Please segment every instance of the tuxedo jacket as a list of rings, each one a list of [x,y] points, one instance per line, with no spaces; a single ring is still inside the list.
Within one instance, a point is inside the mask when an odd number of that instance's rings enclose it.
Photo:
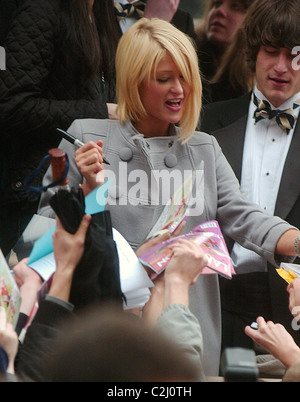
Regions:
[[[226,101],[213,103],[206,105],[203,109],[200,125],[202,131],[206,132],[215,136],[239,180],[241,179],[242,162],[245,134],[248,116],[249,103],[251,100],[251,92],[238,98]],[[299,119],[295,127],[293,137],[285,163],[282,175],[276,203],[274,215],[278,216],[295,226],[300,228],[300,126]],[[287,283],[278,275],[274,268],[269,263],[268,267],[269,283],[271,296],[272,308],[275,319],[284,324],[288,330],[291,326],[291,321],[292,317],[288,308],[288,294],[286,290]],[[296,258],[295,263],[300,263],[300,259]],[[233,245],[228,243],[229,248]]]
[[[180,30],[188,35],[194,39],[196,38],[194,27],[194,23],[193,18],[191,14],[181,9],[178,9],[175,14],[171,22],[176,27]]]

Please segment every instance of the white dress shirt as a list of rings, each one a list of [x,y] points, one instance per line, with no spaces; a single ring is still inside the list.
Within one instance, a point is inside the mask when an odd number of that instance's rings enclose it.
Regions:
[[[294,129],[290,130],[288,136],[284,133],[275,121],[267,119],[261,120],[255,124],[255,120],[253,117],[256,107],[252,101],[249,103],[249,109],[243,153],[241,184],[241,189],[247,199],[255,202],[263,209],[266,214],[273,215],[282,174],[287,154],[292,140]],[[255,253],[235,243],[231,255],[235,269],[237,273],[242,273],[262,271],[266,271],[267,265],[265,261]],[[294,102],[300,98],[300,93],[298,93],[281,105],[279,109],[286,109],[292,107]],[[254,91],[255,95],[261,100],[268,100],[255,86]],[[299,114],[299,107],[293,112],[297,117]],[[271,105],[272,109],[276,109]]]

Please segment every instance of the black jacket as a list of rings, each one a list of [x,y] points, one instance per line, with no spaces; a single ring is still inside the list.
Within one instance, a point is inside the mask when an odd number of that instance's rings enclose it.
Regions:
[[[0,72],[0,162],[1,194],[0,205],[28,199],[22,184],[24,178],[37,167],[42,158],[50,148],[58,146],[61,138],[55,131],[56,127],[67,129],[75,119],[88,118],[108,118],[106,102],[110,102],[115,99],[106,99],[103,95],[103,85],[100,75],[77,87],[71,73],[58,57],[58,43],[56,37],[60,22],[60,0],[27,0],[20,6],[14,19],[4,45],[6,52],[6,70]],[[76,67],[76,59],[73,66]]]
[[[46,381],[42,370],[43,364],[47,364],[47,360],[51,351],[51,346],[56,337],[61,334],[63,325],[76,319],[76,317],[73,312],[62,304],[53,302],[51,301],[43,300],[40,305],[35,317],[30,326],[28,327],[24,343],[20,349],[15,368],[16,374],[22,379],[33,381]]]
[[[24,202],[30,200],[23,187],[24,178],[34,170],[50,148],[57,147],[61,138],[56,132],[57,127],[67,129],[75,119],[90,118],[108,118],[106,103],[116,101],[114,84],[108,96],[100,75],[77,87],[72,73],[64,64],[58,55],[58,43],[56,37],[57,33],[60,28],[60,6],[61,0],[18,0],[24,3],[18,9],[5,42],[6,58],[6,71],[1,71],[0,76],[0,205],[5,205],[20,201]],[[194,37],[194,26],[192,16],[183,10],[178,10],[171,22],[184,32]],[[39,185],[45,168],[32,185]],[[76,68],[76,59],[73,66]]]

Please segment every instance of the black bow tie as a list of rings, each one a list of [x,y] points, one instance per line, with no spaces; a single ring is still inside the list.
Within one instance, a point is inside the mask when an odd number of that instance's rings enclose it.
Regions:
[[[141,0],[132,4],[130,3],[124,4],[117,2],[114,3],[115,9],[116,14],[119,21],[134,14],[136,11],[139,17],[143,17],[144,13],[144,8],[147,2],[147,0]]]
[[[256,123],[263,119],[267,119],[274,120],[283,131],[288,134],[293,127],[297,118],[294,113],[294,110],[300,106],[300,99],[294,103],[292,108],[287,109],[283,110],[277,109],[272,109],[270,103],[265,100],[259,100],[253,92],[252,95],[252,100],[257,108],[254,113],[253,117]]]

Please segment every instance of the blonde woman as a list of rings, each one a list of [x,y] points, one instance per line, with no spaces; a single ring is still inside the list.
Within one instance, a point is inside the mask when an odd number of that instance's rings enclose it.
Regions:
[[[77,187],[81,184],[86,195],[98,185],[97,176],[103,169],[103,154],[111,164],[105,165],[106,175],[114,177],[115,181],[108,191],[107,208],[111,213],[113,226],[124,236],[135,250],[143,241],[158,218],[164,206],[160,195],[179,177],[195,169],[204,162],[204,188],[196,193],[204,202],[186,219],[185,232],[202,222],[217,219],[225,235],[230,236],[243,245],[259,253],[275,265],[275,254],[295,256],[294,241],[300,232],[277,217],[268,217],[256,205],[246,201],[240,191],[238,182],[214,137],[195,131],[201,109],[202,88],[196,51],[190,39],[170,23],[156,19],[141,19],[126,31],[119,43],[116,58],[118,120],[85,119],[75,121],[67,131],[86,144],[74,152],[74,146],[64,139],[59,146],[69,154],[70,163],[69,180],[71,186]],[[203,331],[204,351],[203,358],[205,375],[218,375],[221,333],[218,279],[217,275],[200,275],[190,292],[190,308],[199,320]],[[54,216],[48,202],[52,194],[50,190],[42,196],[39,213],[48,216]],[[53,180],[50,169],[44,178],[44,185]],[[162,173],[169,177],[169,181],[157,180]]]

